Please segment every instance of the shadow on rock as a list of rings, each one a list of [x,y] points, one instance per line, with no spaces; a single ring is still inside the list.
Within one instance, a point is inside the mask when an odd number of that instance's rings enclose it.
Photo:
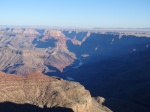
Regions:
[[[3,112],[73,112],[73,110],[68,108],[59,107],[47,108],[48,107],[41,108],[37,106],[29,104],[18,104],[10,102],[3,102],[1,103],[0,104],[0,111]]]

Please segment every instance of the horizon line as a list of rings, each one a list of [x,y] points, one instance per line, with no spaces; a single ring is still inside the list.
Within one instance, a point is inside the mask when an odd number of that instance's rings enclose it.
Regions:
[[[69,29],[67,28],[72,29],[93,29],[97,30],[104,29],[150,29],[150,27],[90,27],[92,28],[87,27],[83,27],[69,26],[57,26],[43,25],[0,25],[0,28],[3,27],[7,28],[5,27],[12,28],[52,28],[56,29],[59,28],[57,29],[61,28],[60,29],[64,28],[67,29],[65,28]]]

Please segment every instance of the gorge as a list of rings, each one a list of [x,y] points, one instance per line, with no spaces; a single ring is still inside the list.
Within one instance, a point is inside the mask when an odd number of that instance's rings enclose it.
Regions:
[[[136,30],[117,30],[113,31],[97,30],[78,30],[64,29],[60,30],[52,29],[21,28],[20,28],[0,28],[0,70],[8,74],[17,74],[12,77],[28,77],[28,74],[36,73],[37,69],[48,76],[55,76],[59,77],[64,80],[71,80],[81,83],[86,89],[90,91],[91,95],[95,98],[98,96],[104,97],[106,101],[102,104],[109,108],[101,110],[107,111],[122,112],[137,112],[137,110],[140,112],[150,112],[150,103],[149,99],[150,95],[150,41],[150,31]],[[102,108],[97,103],[98,99],[97,101],[93,100],[98,107],[98,108]],[[72,84],[72,81],[68,84]]]

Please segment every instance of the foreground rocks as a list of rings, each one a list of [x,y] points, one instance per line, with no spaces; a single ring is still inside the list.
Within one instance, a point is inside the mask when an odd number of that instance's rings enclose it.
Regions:
[[[6,74],[2,72],[0,72],[0,102],[2,103],[9,102],[17,104],[28,104],[37,106],[40,108],[44,108],[44,107],[48,108],[59,107],[64,108],[68,108],[75,112],[112,112],[108,108],[102,105],[103,101],[99,103],[93,98],[91,96],[88,90],[87,90],[81,85],[79,83],[66,81],[62,79],[56,77],[52,77],[46,76],[39,71],[36,71],[35,73],[25,76],[21,76],[9,74]],[[100,99],[104,100],[103,98]]]

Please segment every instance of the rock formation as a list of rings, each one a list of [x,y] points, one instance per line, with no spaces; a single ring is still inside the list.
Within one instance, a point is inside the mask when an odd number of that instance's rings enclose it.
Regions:
[[[0,72],[0,102],[10,102],[18,104],[30,104],[35,105],[41,108],[45,106],[48,108],[57,107],[69,108],[73,110],[75,112],[112,112],[108,108],[97,102],[91,96],[88,90],[86,90],[83,86],[76,82],[72,82],[66,81],[60,78],[46,76],[39,71],[36,71],[36,72],[26,76],[19,76],[11,74],[6,74],[2,72]]]
[[[64,68],[65,68],[74,62],[76,58],[75,54],[69,51],[66,45],[66,41],[67,39],[61,31],[55,30],[49,30],[45,31],[44,35],[41,34],[34,29],[27,29],[11,28],[13,29],[1,30],[2,34],[0,38],[0,44],[1,48],[0,49],[0,63],[1,61],[0,69],[8,73],[13,73],[22,75],[26,75],[35,71],[37,68],[46,73],[53,71],[58,70],[62,72]],[[57,69],[50,69],[50,67],[54,67]],[[45,48],[45,43],[47,43],[47,45]],[[54,40],[56,42],[51,42]],[[52,44],[54,44],[53,48]]]

